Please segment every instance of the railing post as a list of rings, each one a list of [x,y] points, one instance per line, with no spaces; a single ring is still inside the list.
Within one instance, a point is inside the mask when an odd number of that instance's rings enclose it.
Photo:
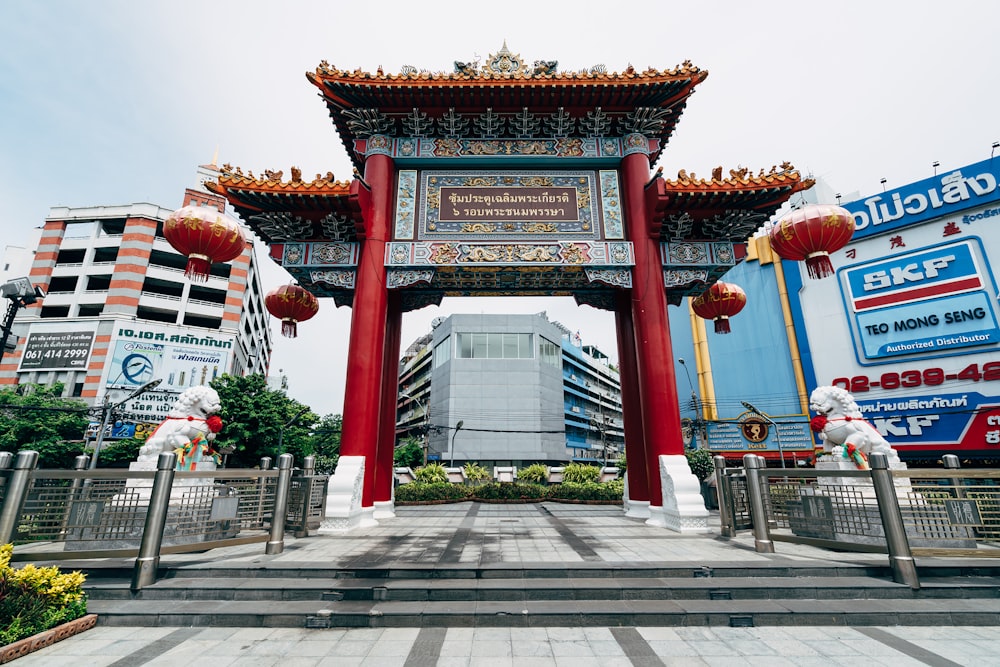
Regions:
[[[278,458],[278,476],[275,494],[274,506],[268,543],[266,543],[265,554],[269,555],[282,553],[284,546],[284,529],[288,505],[288,499],[290,488],[293,458],[292,454],[281,454]]]
[[[877,500],[886,539],[887,548],[894,581],[908,585],[916,591],[920,586],[914,560],[911,553],[896,493],[896,489],[886,456],[880,453],[872,453],[869,457],[872,481]]]
[[[2,508],[0,508],[0,545],[12,542],[14,534],[28,491],[31,474],[37,464],[38,458],[38,452],[33,450],[18,451],[4,496]]]
[[[746,454],[743,458],[746,475],[748,494],[755,541],[755,550],[759,553],[774,553],[774,544],[770,538],[769,523],[763,498],[763,489],[760,478],[759,471],[762,465],[762,459],[755,454]]]
[[[733,509],[730,504],[732,496],[731,488],[729,488],[729,481],[725,473],[726,463],[724,456],[714,456],[713,460],[715,471],[716,490],[718,498],[720,521],[720,534],[724,537],[734,537],[736,533],[734,526]]]
[[[266,497],[267,479],[264,475],[258,478],[258,496],[257,503],[256,526],[263,526],[264,508],[264,501]],[[266,456],[260,459],[259,465],[259,469],[263,472],[271,469],[272,459]]]
[[[155,474],[138,555],[134,565],[131,587],[132,592],[155,582],[160,556],[160,549],[167,517],[176,461],[176,454],[172,452],[160,452],[157,462],[157,469]]]
[[[306,477],[312,477],[315,473],[315,456],[310,455],[303,458],[302,475]]]
[[[13,463],[14,456],[11,452],[5,451],[0,451],[0,470],[5,470],[10,469]]]
[[[65,506],[65,510],[63,518],[63,534],[68,530],[74,504],[82,498],[82,489],[85,488],[85,477],[76,477],[72,480]],[[80,472],[89,469],[90,456],[82,454],[75,457],[73,467],[73,471]]]
[[[965,497],[964,480],[958,477],[949,479],[953,488],[953,494],[955,498],[960,499]],[[945,454],[942,458],[943,468],[950,469],[960,469],[961,465],[959,457],[953,454]]]

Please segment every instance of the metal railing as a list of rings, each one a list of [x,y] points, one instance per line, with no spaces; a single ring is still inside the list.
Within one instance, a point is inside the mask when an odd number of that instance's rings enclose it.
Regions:
[[[722,536],[733,537],[738,530],[752,529],[757,552],[774,552],[774,542],[800,543],[838,550],[886,553],[896,581],[920,588],[913,556],[1000,557],[1000,470],[958,470],[958,457],[946,457],[944,470],[890,470],[885,455],[871,454],[869,470],[765,469],[761,457],[746,454],[743,469],[726,469],[723,457],[715,457]]]
[[[11,542],[15,545],[12,561],[136,557],[133,587],[137,589],[152,582],[160,554],[192,552],[227,546],[265,542],[265,554],[282,552],[286,523],[301,537],[318,527],[325,511],[326,477],[312,474],[311,465],[293,478],[291,454],[280,455],[277,469],[271,469],[270,459],[262,460],[260,469],[226,469],[211,471],[175,472],[176,454],[161,453],[155,470],[87,469],[88,456],[78,457],[74,470],[36,470],[37,452],[23,450],[15,457],[0,451],[0,544]]]

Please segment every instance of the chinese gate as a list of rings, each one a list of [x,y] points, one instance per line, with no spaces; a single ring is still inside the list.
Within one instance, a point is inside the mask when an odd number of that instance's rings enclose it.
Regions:
[[[578,72],[559,72],[555,61],[527,63],[505,46],[481,65],[456,62],[453,73],[432,73],[407,67],[399,74],[342,71],[324,62],[306,77],[316,86],[356,168],[351,182],[337,181],[331,172],[306,181],[295,167],[288,181],[280,171],[257,176],[226,165],[212,190],[225,196],[250,227],[269,245],[271,257],[314,294],[353,307],[340,462],[329,489],[327,529],[342,531],[373,519],[374,507],[391,505],[401,317],[404,312],[440,302],[443,296],[573,296],[576,302],[615,312],[618,339],[630,503],[655,524],[681,531],[701,529],[706,513],[684,457],[666,305],[701,292],[743,257],[743,241],[795,192],[813,185],[788,164],[755,174],[744,168],[700,178],[681,170],[674,181],[649,172],[668,142],[692,92],[708,74],[688,62],[670,70],[607,72],[602,65]]]

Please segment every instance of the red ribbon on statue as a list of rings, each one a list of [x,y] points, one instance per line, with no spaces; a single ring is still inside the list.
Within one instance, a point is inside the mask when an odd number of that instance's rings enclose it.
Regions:
[[[829,421],[825,415],[817,415],[811,419],[810,423],[810,427],[812,431],[818,433],[823,431]]]
[[[211,415],[205,420],[207,426],[212,433],[217,433],[221,431],[223,427],[223,420],[217,415]]]

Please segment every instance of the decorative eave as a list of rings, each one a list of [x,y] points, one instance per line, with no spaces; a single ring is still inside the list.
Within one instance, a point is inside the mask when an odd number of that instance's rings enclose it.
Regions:
[[[205,182],[209,190],[226,198],[246,224],[266,243],[320,239],[353,241],[363,236],[362,216],[356,196],[352,195],[352,183],[348,181],[337,181],[329,171],[325,176],[318,173],[312,181],[302,181],[300,170],[292,167],[292,180],[282,181],[282,171],[265,171],[264,177],[255,177],[251,171],[244,174],[242,170],[225,164],[217,182]]]
[[[694,89],[709,73],[687,62],[671,70],[637,70],[631,66],[621,73],[607,73],[601,65],[579,72],[557,72],[555,61],[538,61],[531,68],[504,47],[498,55],[491,54],[489,64],[481,67],[455,62],[455,73],[418,71],[412,67],[399,74],[339,70],[324,61],[306,77],[319,89],[343,143],[359,168],[362,159],[354,153],[354,142],[377,133],[392,137],[415,136],[519,138],[617,136],[638,132],[659,140],[661,149],[666,146]],[[507,124],[507,131],[482,130],[498,120]],[[509,130],[516,114],[531,117],[520,121],[516,131]],[[494,66],[498,59],[507,63],[507,71]],[[525,125],[535,125],[534,131],[525,133]],[[456,119],[463,128],[456,131]]]
[[[728,178],[723,178],[721,166],[716,168],[709,179],[700,179],[681,170],[676,181],[655,177],[647,189],[647,203],[652,215],[652,233],[664,240],[697,239],[712,239],[742,242],[773,215],[794,193],[810,189],[815,183],[814,179],[804,178],[787,162],[766,172],[762,169],[755,176],[746,168],[730,170]]]

